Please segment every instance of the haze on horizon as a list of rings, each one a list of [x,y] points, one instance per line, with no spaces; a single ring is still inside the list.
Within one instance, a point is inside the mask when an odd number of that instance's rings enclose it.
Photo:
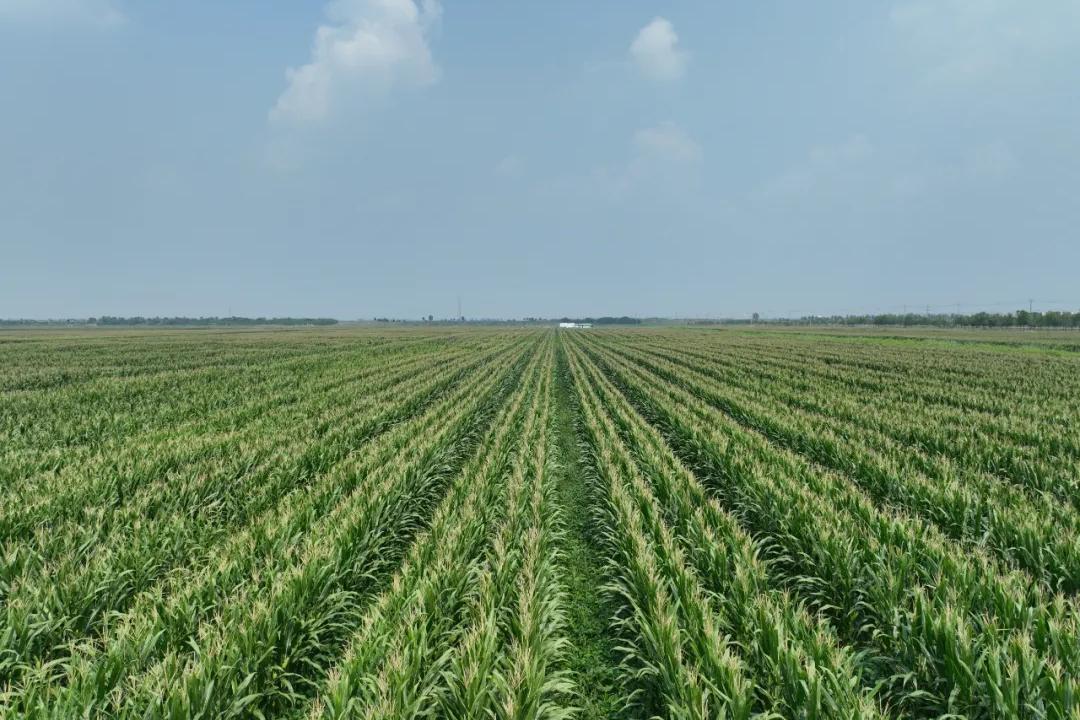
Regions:
[[[0,318],[109,315],[409,317],[454,315],[459,294],[468,317],[623,315],[680,317],[819,314],[952,308],[1011,311],[1033,299],[1038,310],[1080,308],[1080,73],[1080,0],[892,0],[880,3],[705,2],[503,3],[490,0],[331,0],[325,3],[104,0],[0,0],[0,62],[4,68],[0,120]]]

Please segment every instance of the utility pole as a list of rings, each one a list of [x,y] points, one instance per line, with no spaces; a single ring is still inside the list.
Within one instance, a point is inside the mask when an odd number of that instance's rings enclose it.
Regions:
[[[1033,311],[1033,299],[1029,298],[1029,313],[1032,313]]]
[[[460,293],[457,297],[457,315],[460,322],[464,322],[464,317],[462,313],[461,306],[461,298]]]

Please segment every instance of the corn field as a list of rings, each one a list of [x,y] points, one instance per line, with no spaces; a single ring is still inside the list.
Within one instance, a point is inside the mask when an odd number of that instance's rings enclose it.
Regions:
[[[0,717],[46,719],[345,718],[607,718],[868,720],[874,718],[1014,718],[1080,720],[1080,354],[1034,336],[663,328],[569,330],[434,327],[0,333]]]

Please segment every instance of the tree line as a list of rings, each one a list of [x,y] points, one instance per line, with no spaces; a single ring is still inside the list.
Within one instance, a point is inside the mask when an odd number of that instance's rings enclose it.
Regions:
[[[143,317],[139,316],[127,317],[102,316],[98,318],[89,318],[87,323],[101,325],[157,325],[164,326],[187,325],[240,325],[333,325],[338,323],[337,319],[327,318],[260,317],[254,318],[233,316],[225,317]]]
[[[93,325],[102,326],[244,326],[269,325],[334,325],[340,321],[330,318],[303,318],[281,317],[269,318],[263,317],[253,318],[233,316],[227,317],[152,317],[134,316],[130,317],[103,316],[77,319],[0,319],[0,325],[13,326],[73,326]]]
[[[1010,313],[997,313],[981,312],[966,314],[957,313],[943,314],[896,313],[822,316],[804,316],[798,319],[786,318],[723,321],[732,324],[762,324],[910,326],[1008,328],[1013,327],[1036,328],[1080,328],[1080,312],[1060,311],[1039,311],[1018,310]]]

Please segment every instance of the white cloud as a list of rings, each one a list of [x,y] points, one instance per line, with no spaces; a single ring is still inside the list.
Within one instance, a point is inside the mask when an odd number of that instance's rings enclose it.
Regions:
[[[850,187],[864,179],[867,163],[874,153],[874,147],[866,137],[859,133],[838,144],[818,146],[810,150],[805,161],[793,167],[766,183],[762,193],[767,198],[797,198],[813,190],[822,190],[826,187]]]
[[[123,25],[127,21],[124,14],[111,0],[0,0],[0,22],[90,25],[95,27],[108,28]]]
[[[946,157],[939,153],[923,158],[895,158],[879,170],[885,180],[892,178],[890,184],[884,187],[892,190],[892,196],[901,200],[922,198],[961,197],[969,193],[977,193],[1022,182],[1023,167],[1021,158],[1009,143],[1001,140],[993,140],[956,150]]]
[[[917,62],[924,65],[928,81],[949,86],[981,80],[997,80],[1002,72],[1027,67],[1068,47],[1080,45],[1080,3],[1074,0],[939,0],[899,0],[892,8],[890,18],[906,48]]]
[[[577,201],[587,198],[591,201],[624,204],[630,201],[647,206],[657,201],[683,203],[694,197],[699,190],[704,159],[703,150],[692,137],[672,123],[663,123],[654,127],[638,130],[631,139],[626,157],[621,161],[594,167],[587,173],[559,178],[541,185],[542,191],[558,196],[562,200],[571,198]]]
[[[287,86],[270,113],[271,122],[283,125],[309,125],[324,122],[342,107],[369,104],[383,98],[396,86],[422,87],[438,81],[439,73],[428,44],[429,34],[442,13],[437,0],[422,0],[418,6],[414,0],[336,0],[327,6],[328,22],[316,30],[310,63],[286,70]]]
[[[630,47],[630,54],[640,70],[646,77],[659,81],[673,81],[682,77],[685,71],[687,60],[686,53],[678,47],[678,37],[671,23],[662,17],[657,17],[639,31]]]
[[[1009,145],[1000,141],[996,141],[975,148],[968,159],[966,166],[966,174],[969,179],[976,181],[986,181],[995,182],[1004,180],[1011,176],[1018,166],[1017,158]]]
[[[634,145],[639,161],[659,162],[681,164],[698,164],[704,159],[700,146],[687,134],[672,123],[664,123],[658,126],[637,131],[634,137]]]
[[[669,121],[653,127],[638,130],[633,137],[631,157],[624,167],[600,172],[597,177],[611,198],[624,199],[630,196],[681,196],[697,183],[704,158],[703,151],[697,142],[684,131]]]
[[[495,166],[494,171],[495,175],[502,178],[510,178],[519,176],[523,170],[524,164],[522,158],[518,155],[512,153],[501,158]]]
[[[1009,143],[996,140],[955,148],[953,152],[906,152],[886,146],[878,148],[862,135],[855,135],[844,141],[811,149],[802,160],[764,183],[753,196],[771,205],[778,203],[788,207],[813,207],[836,203],[854,207],[878,206],[971,191],[976,192],[1016,180],[1022,164]]]

